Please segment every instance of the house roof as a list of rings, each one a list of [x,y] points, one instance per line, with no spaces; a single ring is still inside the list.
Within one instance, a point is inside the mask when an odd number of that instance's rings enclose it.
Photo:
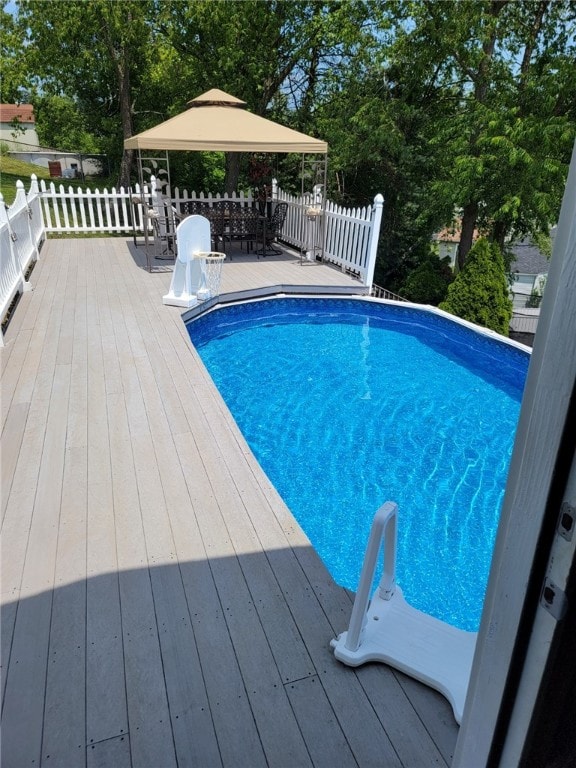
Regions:
[[[520,274],[536,275],[548,273],[550,265],[550,259],[535,245],[531,239],[527,238],[511,246],[511,251],[513,255],[513,259],[510,266],[511,272],[516,272]],[[553,243],[556,232],[556,227],[552,227],[550,234]]]
[[[29,123],[34,124],[35,120],[33,108],[32,104],[23,104],[19,105],[2,103],[0,106],[0,123],[11,123],[16,118],[22,123]]]
[[[125,149],[154,149],[198,151],[306,153],[327,153],[328,146],[326,142],[299,132],[250,112],[246,108],[246,103],[218,89],[213,89],[190,101],[188,110],[150,129],[124,141]]]
[[[445,242],[459,243],[461,238],[461,229],[460,222],[456,222],[453,226],[444,228],[444,229],[432,236],[434,241]],[[473,241],[475,242],[479,236],[479,232],[475,228],[473,235]]]

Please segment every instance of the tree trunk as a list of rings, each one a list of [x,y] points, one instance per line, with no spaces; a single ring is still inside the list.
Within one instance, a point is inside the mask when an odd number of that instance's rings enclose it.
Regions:
[[[520,69],[520,91],[524,90],[528,76],[531,63],[532,54],[542,27],[544,17],[549,6],[551,0],[542,0],[535,10],[534,17],[530,26],[530,30],[529,37],[526,43]]]
[[[490,80],[489,75],[497,39],[497,22],[499,15],[509,0],[492,0],[489,11],[490,23],[488,29],[489,33],[482,46],[482,56],[479,63],[477,72],[472,76],[475,85],[474,94],[476,102],[484,105],[488,93]],[[459,269],[463,268],[468,253],[472,247],[479,207],[478,201],[470,201],[464,207],[463,212],[461,237],[457,255],[457,262]],[[478,139],[478,130],[472,134],[470,141],[470,155],[477,157],[481,154],[477,143]]]
[[[457,253],[457,262],[459,270],[463,269],[467,255],[472,247],[474,234],[478,213],[478,202],[470,202],[464,207],[462,220],[461,235]]]
[[[497,244],[500,249],[503,254],[504,250],[505,239],[507,232],[507,227],[505,223],[501,221],[496,221],[493,227],[492,236],[493,242]]]
[[[227,152],[225,155],[225,181],[224,183],[226,195],[230,195],[237,191],[242,153],[236,152]]]
[[[118,75],[119,95],[119,103],[123,133],[123,139],[130,138],[133,134],[132,110],[130,96],[130,78],[128,66],[124,62],[120,62],[117,68]],[[130,184],[134,155],[134,150],[124,150],[120,170],[119,185],[127,188]]]
[[[131,59],[130,48],[123,35],[118,34],[118,19],[115,15],[114,11],[121,7],[119,3],[115,9],[113,3],[102,16],[104,39],[111,59],[114,63],[120,115],[121,119],[123,140],[130,138],[133,134],[130,64]],[[126,188],[130,186],[130,182],[134,156],[134,150],[124,150],[121,163],[118,185]],[[128,3],[125,7],[127,14],[126,19],[121,19],[121,24],[132,25],[132,8]]]

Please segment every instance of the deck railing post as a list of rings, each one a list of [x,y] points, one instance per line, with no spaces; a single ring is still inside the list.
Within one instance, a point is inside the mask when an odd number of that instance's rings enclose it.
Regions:
[[[372,222],[368,252],[368,259],[365,283],[368,288],[371,289],[373,281],[377,255],[379,236],[383,209],[384,197],[378,193],[374,199],[374,203],[372,215]]]
[[[39,192],[37,176],[32,173],[30,187],[26,199],[27,203],[28,223],[29,234],[34,253],[34,259],[39,260],[39,243],[43,238],[44,230],[39,202]],[[41,220],[38,223],[37,219]]]

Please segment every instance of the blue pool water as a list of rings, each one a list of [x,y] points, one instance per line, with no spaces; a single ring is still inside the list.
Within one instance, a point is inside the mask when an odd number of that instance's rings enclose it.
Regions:
[[[284,298],[224,307],[201,317],[187,325],[191,338],[256,457],[321,556],[337,583],[356,590],[373,515],[385,500],[396,501],[399,507],[397,581],[411,605],[463,629],[477,630],[479,622],[529,357],[527,353],[432,313],[408,307],[347,299]]]

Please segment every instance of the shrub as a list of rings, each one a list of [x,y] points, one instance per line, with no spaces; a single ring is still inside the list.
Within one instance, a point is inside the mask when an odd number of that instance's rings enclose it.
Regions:
[[[542,294],[535,288],[533,288],[529,297],[526,303],[526,308],[539,308],[541,304]]]
[[[448,287],[454,277],[447,258],[440,260],[434,256],[430,256],[410,273],[397,292],[403,297],[411,301],[424,304],[430,304],[436,306],[446,298]]]
[[[463,268],[449,287],[446,300],[439,305],[441,309],[507,336],[509,332],[509,325],[512,315],[512,301],[510,297],[503,258],[498,246],[481,237],[470,251]]]

